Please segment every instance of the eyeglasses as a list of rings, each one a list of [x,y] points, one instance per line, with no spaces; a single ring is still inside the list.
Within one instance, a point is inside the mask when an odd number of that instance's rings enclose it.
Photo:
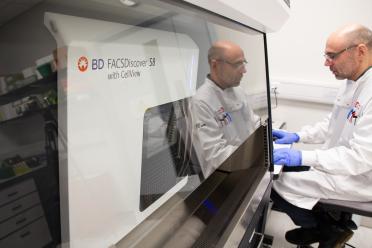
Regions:
[[[242,61],[237,62],[233,63],[223,59],[217,59],[217,61],[221,61],[222,62],[230,65],[235,68],[241,68],[245,66],[248,62],[245,59]]]
[[[353,48],[357,47],[359,45],[357,44],[350,46],[338,52],[334,53],[325,53],[324,56],[326,60],[334,60],[340,55],[344,52]]]

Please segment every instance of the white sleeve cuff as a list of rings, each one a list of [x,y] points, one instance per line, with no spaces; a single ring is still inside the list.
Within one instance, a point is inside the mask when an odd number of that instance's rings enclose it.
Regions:
[[[317,155],[315,151],[302,151],[302,165],[313,166],[319,165],[318,164]]]
[[[300,131],[295,133],[299,136],[299,138],[298,142],[304,142],[302,141],[306,140],[306,133]]]

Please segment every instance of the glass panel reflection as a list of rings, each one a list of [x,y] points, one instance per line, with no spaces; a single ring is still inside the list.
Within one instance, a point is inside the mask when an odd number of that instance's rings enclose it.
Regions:
[[[141,177],[141,184],[140,211],[144,210],[163,195],[170,190],[177,192],[186,184],[187,180],[186,176],[198,175],[200,171],[200,167],[195,154],[194,149],[189,132],[190,129],[187,118],[188,104],[187,99],[150,108],[146,111],[144,116],[142,160]]]
[[[218,41],[213,44],[208,53],[208,62],[210,66],[210,71],[204,83],[198,89],[192,101],[193,131],[193,135],[198,156],[202,164],[201,166],[205,177],[207,177],[225,161],[248,137],[260,124],[260,118],[253,113],[248,97],[244,91],[239,85],[244,74],[247,72],[245,66],[246,59],[243,51],[239,46],[232,42],[228,41]]]
[[[225,21],[205,17],[182,9],[167,7],[167,1],[140,1],[132,7],[124,5],[118,0],[50,0],[42,1],[34,0],[29,6],[0,26],[0,145],[0,195],[17,188],[24,196],[33,197],[38,222],[27,221],[21,229],[30,227],[42,231],[43,237],[29,236],[30,240],[42,246],[58,247],[64,242],[70,242],[72,247],[106,247],[117,242],[140,225],[147,224],[145,231],[152,230],[154,223],[151,219],[159,208],[167,207],[160,219],[173,209],[184,205],[185,215],[193,215],[185,201],[193,192],[200,190],[207,179],[213,177],[215,170],[232,171],[244,167],[234,167],[235,161],[251,160],[249,166],[260,159],[252,155],[255,150],[245,156],[244,151],[255,146],[262,147],[261,137],[264,131],[257,132],[267,120],[266,77],[264,38],[262,33]],[[208,50],[216,41],[228,40],[240,48],[243,56],[217,56],[212,64],[208,59]],[[214,83],[215,78],[211,76],[211,66],[217,66],[222,78],[235,77],[232,87],[223,89]],[[224,203],[214,204],[206,201],[203,206],[212,210],[200,226],[204,226]],[[0,237],[1,242],[14,242],[8,237],[20,231],[3,224],[6,233]],[[136,68],[122,68],[128,60],[141,61]],[[1,207],[9,206],[14,199],[0,199]],[[214,175],[218,183],[227,175]]]

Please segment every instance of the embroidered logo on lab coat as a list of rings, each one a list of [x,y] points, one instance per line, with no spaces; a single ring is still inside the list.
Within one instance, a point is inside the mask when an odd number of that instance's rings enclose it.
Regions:
[[[350,110],[347,116],[347,118],[349,122],[349,123],[353,123],[355,126],[358,117],[360,117],[361,106],[359,102],[360,101],[356,101],[354,104],[353,108]]]
[[[215,118],[219,126],[222,127],[226,126],[230,123],[232,122],[232,118],[230,114],[227,111],[226,113],[223,107],[220,107],[215,113]]]

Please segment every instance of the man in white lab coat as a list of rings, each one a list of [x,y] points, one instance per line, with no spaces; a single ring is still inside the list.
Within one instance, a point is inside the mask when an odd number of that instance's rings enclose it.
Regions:
[[[285,143],[289,144],[294,142],[315,143],[324,143],[322,149],[303,151],[292,149],[278,149],[274,151],[274,163],[289,166],[296,166],[305,165],[310,167],[308,171],[283,173],[279,180],[275,182],[272,197],[275,203],[287,213],[297,225],[303,227],[292,230],[286,233],[286,239],[290,242],[305,245],[319,241],[319,247],[339,247],[352,236],[352,232],[346,228],[341,226],[316,206],[319,199],[334,199],[356,201],[372,201],[372,31],[363,26],[354,24],[342,28],[331,34],[327,41],[325,51],[325,64],[333,73],[338,80],[347,79],[341,88],[335,102],[332,113],[322,121],[312,126],[306,126],[296,133],[291,133],[278,130],[272,131],[277,143]]]
[[[245,64],[247,63],[242,49],[237,45],[229,41],[217,41],[211,47],[208,52],[208,60],[210,67],[210,71],[203,85],[198,89],[196,94],[192,100],[191,108],[193,128],[192,133],[195,149],[199,159],[205,179],[228,158],[238,146],[242,144],[255,129],[255,123],[259,121],[258,117],[254,115],[249,105],[247,96],[239,85],[244,73],[246,73]]]

